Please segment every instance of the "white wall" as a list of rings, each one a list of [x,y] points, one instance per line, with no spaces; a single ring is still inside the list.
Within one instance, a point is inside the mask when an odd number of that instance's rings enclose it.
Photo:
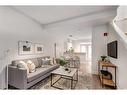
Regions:
[[[25,41],[27,40],[34,43],[40,43],[44,44],[44,47],[48,47],[45,45],[49,45],[50,39],[47,38],[51,38],[45,30],[44,32],[44,29],[34,22],[30,19],[16,12],[10,8],[6,7],[1,7],[0,10],[4,10],[4,12],[2,13],[0,13],[1,16],[3,16],[3,18],[0,18],[1,22],[0,23],[0,41],[1,47],[0,47],[2,50],[3,51],[7,49],[10,49],[13,53],[13,51],[17,51],[17,42],[20,40],[25,40]],[[23,56],[19,56],[15,54],[16,58],[19,57],[25,57]],[[49,51],[45,49],[45,52]],[[32,54],[31,58],[33,56]],[[45,40],[46,39],[48,40]]]
[[[100,58],[100,56],[104,55],[108,55],[107,54],[106,50],[107,52],[106,48],[107,42],[107,37],[104,37],[103,34],[104,33],[108,31],[107,29],[107,25],[99,25],[101,26],[96,26],[93,28],[92,37],[92,72],[93,74],[97,74],[98,72],[98,61]]]
[[[118,58],[117,59],[113,58],[110,57],[110,61],[117,66],[117,83],[118,89],[127,89],[127,83],[126,85],[127,81],[127,75],[126,74],[127,70],[126,66],[127,68],[127,50],[124,45],[124,44],[121,39],[119,35],[117,35],[117,34],[111,26],[110,24],[109,26],[109,31],[108,42],[110,42],[116,40],[118,41]]]

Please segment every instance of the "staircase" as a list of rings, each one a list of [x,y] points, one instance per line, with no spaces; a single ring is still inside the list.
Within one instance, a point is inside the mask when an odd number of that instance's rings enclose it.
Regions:
[[[127,7],[123,6],[125,7],[121,6],[123,7],[120,6],[117,10],[117,16],[113,19],[112,24],[115,30],[120,37],[121,39],[124,44],[124,45],[126,48],[127,50],[127,27],[126,29],[127,25]]]

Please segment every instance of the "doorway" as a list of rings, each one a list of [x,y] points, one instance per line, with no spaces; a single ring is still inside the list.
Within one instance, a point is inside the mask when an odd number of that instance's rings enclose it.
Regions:
[[[92,57],[91,58],[92,54],[92,50],[91,43],[84,43],[82,44],[81,42],[80,47],[80,51],[81,53],[85,53],[86,54],[85,58],[87,62],[90,62]]]

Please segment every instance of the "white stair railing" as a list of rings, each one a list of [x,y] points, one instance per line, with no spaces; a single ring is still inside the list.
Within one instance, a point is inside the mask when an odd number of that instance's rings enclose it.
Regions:
[[[127,36],[123,30],[122,32],[122,30],[116,23],[116,22],[121,21],[123,21],[127,19],[125,18],[119,20],[115,19],[117,18],[117,16],[113,19],[112,24],[115,30],[120,37],[122,41],[123,42],[126,49],[127,49]],[[125,25],[125,27],[126,27],[126,26]]]
[[[120,39],[123,43],[126,49],[127,49],[127,36],[125,32],[127,29],[125,28],[127,24],[126,25],[127,21],[126,23],[127,19],[127,7],[125,6],[119,6],[117,10],[117,16],[113,19],[112,24],[113,27],[118,35],[119,35]]]

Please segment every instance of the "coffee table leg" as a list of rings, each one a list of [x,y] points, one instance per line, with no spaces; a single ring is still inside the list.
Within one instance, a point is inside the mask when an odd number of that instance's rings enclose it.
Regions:
[[[77,82],[78,80],[78,69],[77,71]]]
[[[71,77],[71,89],[73,89],[73,77]]]
[[[51,87],[52,85],[52,73],[51,75]]]

